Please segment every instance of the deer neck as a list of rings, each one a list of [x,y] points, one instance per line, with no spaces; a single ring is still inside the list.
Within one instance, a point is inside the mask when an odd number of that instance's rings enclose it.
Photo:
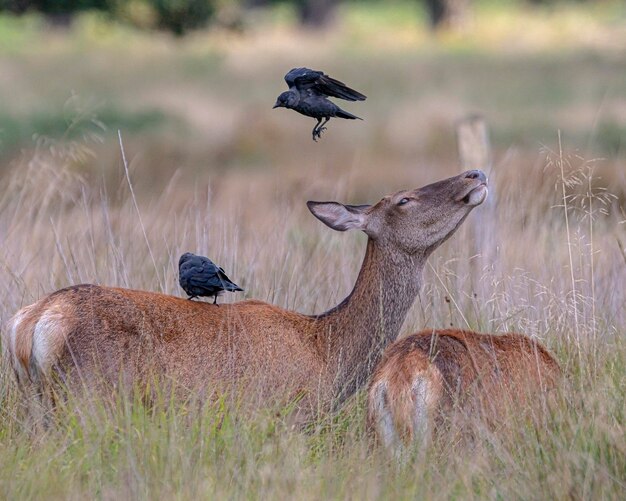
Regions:
[[[409,256],[403,253],[391,253],[383,249],[375,240],[369,239],[364,260],[353,290],[348,297],[337,306],[317,317],[321,344],[328,366],[328,374],[332,381],[335,404],[339,404],[365,383],[381,356],[383,348],[397,337],[407,314],[420,290],[422,270],[425,258],[418,256]]]

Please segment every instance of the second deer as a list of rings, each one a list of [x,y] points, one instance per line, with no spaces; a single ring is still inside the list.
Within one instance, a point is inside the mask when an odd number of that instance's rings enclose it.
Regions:
[[[464,427],[477,418],[483,423],[495,425],[511,412],[535,411],[545,400],[546,395],[557,386],[561,373],[558,363],[541,344],[521,334],[492,335],[453,329],[423,331],[398,340],[388,348],[373,375],[368,392],[368,421],[383,446],[398,456],[402,456],[411,445],[421,448],[426,445],[435,433],[448,426],[455,417],[460,417]]]

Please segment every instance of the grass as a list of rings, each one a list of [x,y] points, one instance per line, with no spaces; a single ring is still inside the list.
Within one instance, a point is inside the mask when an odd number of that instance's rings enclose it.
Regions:
[[[545,176],[554,182],[537,193],[501,181],[515,165],[498,166],[492,174],[494,200],[474,212],[459,232],[432,257],[421,296],[405,324],[406,333],[425,327],[468,326],[489,332],[520,331],[541,339],[555,353],[567,376],[558,407],[540,424],[511,420],[495,433],[479,428],[478,438],[470,445],[447,440],[404,465],[397,464],[373,445],[364,427],[364,395],[358,394],[337,416],[313,426],[307,434],[293,429],[272,410],[251,416],[221,402],[199,408],[191,403],[147,407],[138,400],[120,399],[110,407],[99,401],[71,400],[56,414],[48,431],[33,427],[7,366],[3,368],[0,401],[0,496],[8,498],[193,498],[200,497],[395,498],[545,498],[620,499],[625,483],[624,397],[626,263],[615,239],[622,217],[613,198],[586,190],[591,181],[568,154],[547,153]],[[339,301],[354,281],[364,243],[362,236],[333,233],[315,222],[299,201],[316,195],[350,201],[359,183],[342,173],[297,173],[292,180],[266,172],[256,175],[259,184],[243,183],[235,170],[190,190],[172,178],[160,193],[148,197],[137,189],[140,202],[135,206],[120,171],[117,191],[111,194],[101,182],[86,182],[55,144],[12,171],[0,202],[0,224],[4,244],[0,258],[0,319],[4,324],[9,316],[44,293],[71,283],[95,282],[178,294],[175,265],[179,254],[188,249],[212,256],[246,287],[246,295],[305,312],[320,311]],[[417,185],[445,174],[424,170]],[[564,223],[563,187],[568,198],[568,225]],[[593,200],[597,211],[580,203],[581,197]],[[137,210],[147,231],[144,240]]]
[[[68,36],[18,31],[22,39],[0,54],[0,94],[8,98],[2,111],[21,132],[3,137],[0,196],[0,324],[44,294],[73,283],[89,282],[182,294],[177,285],[176,259],[185,250],[210,255],[252,297],[311,314],[336,304],[351,290],[364,248],[364,235],[332,232],[309,215],[304,202],[313,198],[364,204],[400,188],[413,188],[458,172],[453,123],[469,109],[483,111],[492,127],[495,163],[489,168],[491,196],[430,259],[421,293],[404,325],[403,335],[428,327],[470,327],[486,332],[520,331],[543,341],[555,355],[567,375],[555,409],[539,424],[513,418],[495,432],[476,425],[476,438],[468,444],[451,435],[404,464],[398,464],[372,443],[364,424],[364,394],[355,395],[339,413],[312,425],[307,433],[291,429],[274,408],[248,415],[223,401],[199,407],[193,402],[148,406],[124,397],[111,404],[69,398],[46,431],[33,425],[7,365],[0,366],[0,497],[8,499],[144,499],[243,498],[622,499],[626,488],[626,342],[626,253],[621,103],[623,62],[609,47],[586,46],[581,51],[525,50],[514,54],[478,48],[458,52],[454,39],[436,47],[408,46],[401,36],[386,46],[356,48],[350,19],[304,63],[319,66],[349,82],[360,82],[369,99],[362,108],[367,120],[356,125],[335,122],[319,144],[312,144],[306,119],[267,110],[282,84],[276,75],[297,62],[297,45],[309,41],[306,34],[289,46],[282,24],[260,42],[253,33],[239,40],[201,35],[180,43],[125,31],[98,39],[84,25]],[[121,129],[137,204],[130,193],[115,132]],[[611,144],[610,157],[596,160],[596,140]],[[49,42],[33,52],[33,37]],[[250,89],[253,74],[263,83]],[[378,70],[363,76],[362,66]]]
[[[557,410],[539,428],[525,423],[504,423],[498,433],[483,431],[470,447],[447,442],[404,465],[397,464],[373,447],[364,432],[362,402],[354,402],[331,423],[306,435],[290,430],[283,422],[265,414],[246,419],[219,403],[196,412],[184,407],[143,407],[140,402],[119,401],[111,410],[95,405],[86,412],[72,407],[72,403],[60,411],[51,430],[37,436],[12,419],[3,428],[1,488],[3,495],[22,499],[103,497],[108,498],[192,499],[199,497],[289,497],[309,499],[358,497],[363,498],[529,498],[562,499],[574,494],[582,499],[620,499],[624,486],[624,437],[618,420],[623,420],[624,382],[603,377],[593,381],[593,387],[568,392]],[[602,354],[608,363],[623,363],[623,351]],[[10,408],[18,408],[17,400],[9,398]],[[571,382],[574,387],[580,378],[574,375]]]

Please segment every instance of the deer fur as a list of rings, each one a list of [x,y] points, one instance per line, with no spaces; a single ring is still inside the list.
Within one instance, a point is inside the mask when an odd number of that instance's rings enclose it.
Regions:
[[[463,417],[478,417],[490,424],[495,424],[512,410],[517,413],[535,405],[537,400],[558,384],[561,372],[558,363],[540,343],[520,334],[493,335],[453,329],[423,331],[398,340],[386,350],[380,363],[375,369],[368,391],[368,422],[383,446],[401,456],[411,443],[417,443],[418,447],[426,445],[437,430],[457,412]]]
[[[309,202],[308,207],[317,218],[335,230],[361,229],[369,236],[365,256],[353,290],[343,302],[323,314],[308,316],[254,300],[216,306],[151,292],[90,285],[76,285],[57,291],[22,309],[13,318],[4,334],[3,345],[20,383],[44,387],[52,375],[70,385],[91,389],[106,386],[148,385],[155,375],[195,394],[209,394],[237,387],[259,404],[267,405],[272,398],[281,401],[298,400],[298,410],[305,419],[319,411],[334,408],[365,383],[385,346],[396,338],[421,285],[422,270],[428,256],[455,231],[474,207],[482,203],[487,196],[486,177],[480,170],[468,172],[415,190],[403,191],[385,197],[375,205],[351,206],[333,202]]]

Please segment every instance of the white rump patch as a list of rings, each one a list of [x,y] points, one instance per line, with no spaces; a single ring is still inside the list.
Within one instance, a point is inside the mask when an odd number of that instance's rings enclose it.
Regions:
[[[33,337],[32,355],[37,365],[38,370],[47,375],[50,368],[56,360],[58,353],[55,352],[62,346],[65,340],[64,324],[65,320],[61,312],[48,309],[42,314],[35,327]]]
[[[372,389],[370,395],[370,408],[372,412],[376,427],[376,431],[384,446],[389,449],[395,449],[399,444],[398,436],[395,429],[392,411],[389,406],[387,394],[388,390],[387,381],[380,381],[375,384]]]
[[[430,427],[429,418],[429,402],[433,396],[430,393],[430,385],[426,377],[421,374],[415,378],[411,387],[411,391],[414,401],[414,405],[412,419],[413,432],[414,440],[422,446],[428,445]]]
[[[7,330],[8,334],[3,334],[3,341],[2,346],[3,356],[10,361],[13,368],[19,375],[20,378],[27,376],[17,358],[16,351],[16,342],[18,330],[24,318],[28,312],[28,308],[23,308],[14,315],[9,322]]]

